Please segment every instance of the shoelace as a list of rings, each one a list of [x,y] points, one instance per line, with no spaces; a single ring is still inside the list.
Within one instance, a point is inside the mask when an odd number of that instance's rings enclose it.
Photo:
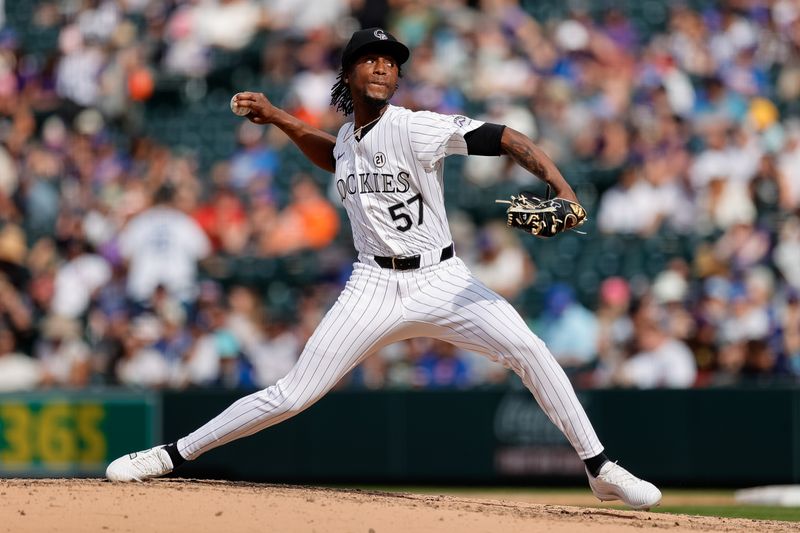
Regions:
[[[629,472],[620,466],[619,466],[616,461],[612,464],[614,465],[609,471],[602,475],[605,481],[621,486],[628,486],[640,482],[640,480]]]

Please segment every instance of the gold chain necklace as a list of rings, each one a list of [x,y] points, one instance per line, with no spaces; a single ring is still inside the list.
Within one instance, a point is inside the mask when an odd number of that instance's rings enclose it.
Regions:
[[[353,131],[353,135],[357,141],[360,141],[362,134],[363,129],[371,125],[379,120],[382,116],[382,114],[379,114],[376,118],[365,124],[359,127]]]

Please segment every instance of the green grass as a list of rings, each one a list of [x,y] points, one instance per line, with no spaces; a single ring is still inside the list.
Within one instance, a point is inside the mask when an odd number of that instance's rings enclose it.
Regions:
[[[717,498],[730,499],[732,504],[693,504],[661,506],[653,509],[654,512],[669,514],[678,514],[750,519],[800,522],[800,507],[788,507],[733,504],[733,490],[723,489],[666,489],[665,500],[676,499],[691,501],[692,498]],[[490,495],[494,493],[513,494],[551,494],[555,497],[566,494],[586,494],[588,489],[584,488],[499,487],[459,487],[369,486],[361,486],[357,488],[389,492],[401,492],[421,494],[441,494],[465,497]],[[614,509],[625,510],[627,507],[614,505]],[[601,506],[607,508],[607,504]]]
[[[665,513],[710,516],[733,518],[740,518],[764,520],[795,521],[800,522],[800,508],[794,507],[761,506],[749,505],[727,506],[710,506],[670,506],[653,509],[654,512]]]

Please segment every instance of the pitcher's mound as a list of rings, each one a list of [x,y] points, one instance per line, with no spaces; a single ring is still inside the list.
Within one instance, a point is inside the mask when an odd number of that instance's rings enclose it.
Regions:
[[[94,479],[44,479],[38,480],[0,479],[0,532],[26,533],[31,532],[176,532],[265,531],[279,533],[305,532],[330,533],[429,533],[528,532],[541,531],[570,533],[641,532],[643,528],[667,529],[671,532],[724,531],[790,532],[796,524],[778,522],[672,515],[526,503],[499,499],[438,496],[293,486],[175,479],[152,480],[145,483],[120,484]]]

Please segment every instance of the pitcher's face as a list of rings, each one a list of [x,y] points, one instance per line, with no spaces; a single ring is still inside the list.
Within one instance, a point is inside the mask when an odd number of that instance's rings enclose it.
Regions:
[[[372,103],[385,104],[390,100],[396,90],[399,76],[399,67],[396,60],[391,56],[385,54],[368,52],[357,59],[351,68],[347,78],[347,82],[354,101],[365,100]]]

